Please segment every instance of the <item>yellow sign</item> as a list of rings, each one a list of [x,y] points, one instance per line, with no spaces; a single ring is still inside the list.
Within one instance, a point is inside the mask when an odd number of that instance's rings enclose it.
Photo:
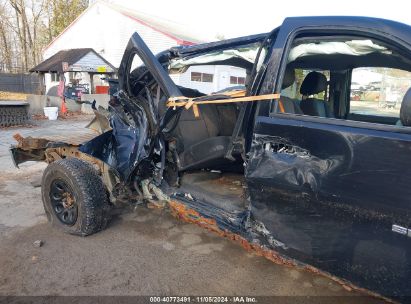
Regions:
[[[98,66],[97,68],[97,72],[101,73],[105,73],[107,70],[106,66]]]

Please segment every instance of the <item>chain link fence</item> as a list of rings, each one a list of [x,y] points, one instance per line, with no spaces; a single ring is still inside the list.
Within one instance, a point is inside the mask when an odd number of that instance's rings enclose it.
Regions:
[[[10,73],[0,73],[0,91],[17,92],[21,93],[34,94],[41,94],[41,80],[39,75],[35,74],[17,73],[18,74]]]

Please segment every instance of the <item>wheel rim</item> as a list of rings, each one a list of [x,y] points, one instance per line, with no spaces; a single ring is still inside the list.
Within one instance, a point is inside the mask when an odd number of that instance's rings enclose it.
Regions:
[[[49,195],[52,207],[55,214],[59,221],[66,225],[71,226],[75,224],[77,220],[78,212],[78,207],[73,192],[66,182],[62,180],[58,179],[52,182]]]

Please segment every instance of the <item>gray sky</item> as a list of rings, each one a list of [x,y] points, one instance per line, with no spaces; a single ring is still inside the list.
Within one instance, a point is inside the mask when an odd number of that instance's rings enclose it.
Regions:
[[[111,2],[153,15],[171,20],[189,26],[191,31],[197,32],[203,37],[214,40],[217,34],[223,35],[228,38],[270,31],[281,23],[286,16],[343,15],[359,15],[384,18],[411,24],[409,14],[410,2],[405,0],[391,0],[387,1],[367,0],[341,0],[337,1],[327,0],[286,0],[280,1],[258,0],[209,0],[205,1],[187,0],[138,0],[132,1],[128,0],[111,0]]]

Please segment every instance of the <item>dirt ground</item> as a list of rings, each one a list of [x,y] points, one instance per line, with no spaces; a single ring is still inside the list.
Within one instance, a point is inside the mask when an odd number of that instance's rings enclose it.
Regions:
[[[37,125],[29,128],[0,129],[0,296],[45,295],[59,296],[100,295],[207,295],[278,296],[297,297],[307,303],[315,303],[322,299],[336,303],[378,303],[382,301],[354,291],[349,291],[330,279],[299,269],[275,264],[263,258],[247,252],[238,245],[191,224],[181,222],[172,217],[165,211],[147,209],[141,206],[135,210],[117,210],[108,228],[104,231],[85,238],[65,234],[51,227],[47,222],[42,206],[39,182],[45,164],[29,163],[22,165],[20,170],[13,168],[7,147],[13,142],[12,134],[18,132],[25,136],[41,136],[53,133],[62,136],[80,135],[86,132],[83,128],[92,117],[86,116],[72,120],[48,121],[36,121]],[[43,246],[37,248],[33,243],[37,240],[43,240]]]

